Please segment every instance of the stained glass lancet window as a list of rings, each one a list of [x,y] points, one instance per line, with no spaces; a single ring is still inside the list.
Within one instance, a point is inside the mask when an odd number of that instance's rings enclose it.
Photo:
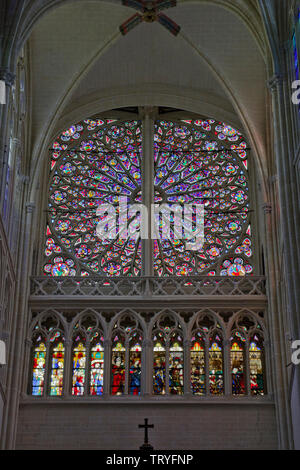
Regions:
[[[86,348],[85,343],[86,343],[85,339],[82,335],[78,334],[75,338],[73,344],[73,378],[72,391],[72,395],[80,396],[84,395],[85,390],[86,372]]]
[[[216,333],[212,334],[210,338],[209,353],[209,380],[210,394],[215,395],[224,395],[224,375],[223,342],[220,334]]]
[[[201,396],[206,394],[206,376],[205,369],[206,371],[205,362],[205,337],[201,331],[196,331],[191,340],[191,354],[190,358],[191,364],[191,387],[193,395],[197,395]]]
[[[94,118],[72,126],[58,137],[52,145],[49,191],[49,201],[45,253],[44,274],[52,276],[85,276],[97,274],[105,276],[140,276],[142,268],[142,254],[140,238],[131,236],[130,229],[128,237],[104,240],[97,237],[96,228],[103,220],[109,222],[109,214],[97,215],[97,210],[101,205],[110,204],[116,208],[118,221],[121,217],[118,205],[123,196],[131,204],[143,202],[142,179],[148,175],[142,175],[143,124],[138,121],[125,122]],[[175,121],[156,121],[153,140],[154,156],[154,198],[153,203],[167,205],[202,204],[205,208],[204,245],[195,251],[186,250],[184,241],[180,240],[171,223],[170,238],[154,240],[153,261],[154,273],[158,276],[203,274],[228,276],[242,276],[254,273],[252,231],[248,175],[249,161],[247,143],[240,132],[227,124],[210,119]],[[140,220],[136,213],[130,220],[131,227],[138,231]],[[163,214],[159,222],[163,225]]]
[[[100,396],[104,394],[105,377],[109,378],[111,395],[129,395],[140,396],[152,377],[153,395],[181,395],[185,394],[184,381],[184,368],[187,350],[183,347],[185,334],[178,316],[172,312],[159,315],[151,326],[153,351],[147,349],[143,351],[144,332],[139,319],[132,314],[126,314],[113,320],[114,327],[109,335],[112,341],[107,340],[107,348],[111,344],[111,360],[104,361],[104,334],[99,320],[87,313],[74,323],[72,334],[65,332],[58,318],[47,317],[39,319],[33,329],[32,350],[32,363],[30,374],[29,392],[32,396],[41,397],[48,395],[59,397],[64,394],[80,397],[85,395]],[[230,379],[230,393],[234,396],[264,396],[267,392],[267,381],[265,367],[265,352],[263,327],[259,317],[249,313],[240,313],[234,317],[228,327],[230,332],[228,337],[220,316],[211,311],[198,313],[193,321],[188,338],[190,346],[190,367],[186,369],[190,377],[190,386],[186,390],[196,396],[224,396],[224,379]],[[154,367],[146,370],[142,362],[152,357]],[[66,374],[71,380],[70,388],[63,385]],[[226,337],[230,338],[228,349],[224,345]],[[73,337],[72,341],[65,344],[65,337]],[[105,387],[109,390],[109,382]]]
[[[131,336],[130,341],[129,366],[129,395],[140,395],[141,391],[141,380],[142,370],[141,366],[142,362],[142,351],[141,338],[139,334],[136,332]]]
[[[44,338],[39,334],[38,337],[34,340],[33,353],[32,379],[32,395],[37,396],[43,396],[44,392],[45,380],[46,353],[46,342]]]
[[[164,395],[166,392],[166,355],[165,340],[164,336],[162,332],[158,332],[154,334],[153,341],[154,345],[153,350],[153,390],[154,394],[159,395]]]
[[[50,340],[51,361],[50,380],[50,396],[61,396],[63,393],[64,363],[64,354],[65,350],[64,345],[64,338],[61,332],[55,332]]]
[[[139,322],[134,315],[125,313],[123,316],[119,317],[112,331],[112,343],[111,366],[111,395],[140,395],[141,391],[142,383],[141,379],[142,375],[142,352],[143,334]]]
[[[238,395],[244,395],[246,390],[245,377],[245,347],[246,339],[244,335],[238,331],[234,333],[234,334],[231,340],[231,349],[230,353],[231,365],[232,389],[232,394],[237,396]]]
[[[112,357],[112,370],[111,387],[111,391],[112,395],[123,395],[125,392],[125,373],[126,355],[125,340],[121,334],[117,333],[113,340]]]
[[[104,374],[104,357],[103,338],[99,332],[94,332],[91,337],[90,363],[90,394],[99,396],[103,394]]]
[[[264,357],[263,342],[261,336],[257,333],[250,339],[249,352],[249,363],[250,381],[250,385],[251,395],[255,396],[260,394],[261,396],[265,394],[265,389],[264,366]]]
[[[183,342],[181,334],[173,333],[171,340],[169,358],[169,393],[172,395],[182,395],[184,392],[184,373],[183,375],[184,367],[184,363]]]
[[[153,395],[182,395],[184,392],[184,359],[183,336],[180,325],[177,319],[167,313],[162,315],[154,325],[152,334],[153,352]]]

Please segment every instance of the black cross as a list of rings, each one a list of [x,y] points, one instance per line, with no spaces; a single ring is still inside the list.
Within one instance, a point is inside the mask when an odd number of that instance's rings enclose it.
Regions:
[[[148,424],[148,419],[146,418],[144,419],[145,423],[144,425],[138,425],[138,427],[144,429],[145,431],[144,440],[144,444],[139,448],[142,450],[153,450],[153,447],[149,444],[148,439],[148,429],[152,428],[153,430],[154,426],[153,424],[151,425]]]

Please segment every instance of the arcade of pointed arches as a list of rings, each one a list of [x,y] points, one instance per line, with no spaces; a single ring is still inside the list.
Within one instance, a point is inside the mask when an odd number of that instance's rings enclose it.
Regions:
[[[251,311],[237,311],[230,317],[209,309],[198,312],[194,312],[189,319],[175,311],[165,310],[147,318],[143,314],[129,310],[113,315],[107,322],[107,314],[88,309],[78,314],[70,323],[63,314],[49,310],[39,313],[33,321],[30,329],[31,333],[29,341],[32,359],[28,392],[35,399],[46,397],[82,397],[127,396],[188,396],[205,397],[214,396],[257,397],[267,395],[267,381],[266,366],[268,353],[266,333],[262,313]]]

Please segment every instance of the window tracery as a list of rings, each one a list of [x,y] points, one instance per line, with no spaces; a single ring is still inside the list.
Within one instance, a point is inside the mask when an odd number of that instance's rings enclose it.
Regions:
[[[59,396],[63,395],[65,344],[65,336],[63,323],[59,319],[56,314],[52,314],[48,312],[38,320],[35,325],[32,334],[32,356],[31,379],[30,389],[33,396],[44,396],[48,394],[51,396]]]
[[[265,335],[261,322],[254,314],[241,312],[234,314],[231,320],[225,323],[221,316],[212,312],[203,312],[191,317],[188,325],[184,323],[177,313],[169,311],[155,316],[145,329],[144,321],[137,313],[122,313],[110,320],[110,328],[102,327],[104,320],[100,314],[83,314],[75,319],[67,332],[57,316],[41,315],[35,323],[32,332],[32,357],[30,393],[33,397],[72,395],[79,398],[87,395],[100,397],[106,394],[113,396],[141,396],[148,391],[144,388],[148,382],[152,384],[148,393],[154,396],[180,396],[209,397],[224,396],[228,382],[227,394],[234,396],[263,396],[267,394],[266,380],[264,339]],[[65,389],[66,379],[70,376],[70,390]],[[228,362],[226,358],[226,346],[228,342]],[[66,337],[72,338],[70,342],[65,340]]]
[[[179,234],[174,228],[174,218],[171,213],[170,239],[163,239],[161,229],[165,222],[166,214],[162,211],[157,221],[158,239],[153,242],[153,268],[156,276],[181,276],[202,274],[228,276],[242,276],[254,273],[253,248],[248,172],[249,167],[248,146],[241,133],[227,124],[210,119],[166,121],[159,120],[155,122],[153,143],[154,155],[154,196],[153,203],[170,207],[200,204],[205,205],[205,244],[196,251],[185,250],[184,232]],[[52,276],[87,276],[91,275],[116,276],[141,276],[143,263],[140,234],[141,214],[131,216],[128,237],[104,240],[100,240],[96,233],[96,227],[105,218],[96,214],[98,206],[109,204],[116,209],[117,221],[121,218],[119,206],[121,197],[126,197],[129,204],[143,203],[143,124],[139,121],[120,121],[109,119],[89,119],[72,126],[61,134],[52,145],[48,216],[46,235],[44,274]],[[109,223],[111,216],[106,214],[105,222]]]
[[[183,337],[182,328],[180,323],[176,317],[166,314],[160,317],[154,324],[152,336],[153,346],[153,393],[156,395],[182,395],[184,392],[184,377],[183,372],[184,368]]]
[[[141,395],[142,352],[143,334],[142,328],[136,317],[130,314],[126,314],[117,320],[112,331],[112,349],[111,372],[111,395]]]

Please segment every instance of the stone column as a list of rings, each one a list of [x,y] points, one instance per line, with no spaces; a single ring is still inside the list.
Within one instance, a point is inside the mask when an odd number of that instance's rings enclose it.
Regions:
[[[32,370],[32,360],[31,356],[32,346],[32,339],[28,337],[25,341],[25,345],[24,364],[24,381],[22,389],[21,396],[24,398],[29,394],[31,393],[31,388],[32,384],[31,380]]]
[[[142,168],[142,202],[148,210],[148,215],[147,219],[148,227],[148,239],[142,241],[142,251],[143,269],[142,274],[145,276],[153,276],[153,247],[152,232],[151,228],[153,223],[151,210],[151,206],[154,202],[154,150],[153,146],[154,140],[154,124],[155,108],[149,107],[144,107],[141,111],[143,119],[143,145]]]
[[[294,192],[295,178],[295,173],[291,167],[288,141],[293,137],[289,133],[284,102],[285,98],[284,91],[285,83],[285,77],[281,75],[276,75],[268,83],[272,96],[272,102],[274,129],[274,149],[278,179],[278,185],[280,208],[280,224],[281,238],[284,249],[284,276],[283,275],[283,267],[278,258],[278,242],[275,238],[275,220],[269,203],[264,206],[266,223],[266,232],[268,252],[269,278],[269,290],[271,326],[272,348],[272,364],[276,373],[273,381],[279,424],[280,448],[287,449],[293,447],[293,438],[290,423],[290,393],[287,387],[288,385],[287,371],[282,364],[282,358],[286,345],[282,333],[286,328],[286,318],[289,317],[292,335],[297,337],[299,333],[299,260],[296,255],[298,249],[297,244],[297,236],[299,215],[294,213],[300,201],[295,204]],[[279,279],[284,278],[284,285],[279,285]],[[284,315],[283,309],[287,309],[287,316]],[[300,376],[298,382],[300,387]]]
[[[300,338],[299,317],[300,300],[299,257],[295,255],[299,252],[299,236],[300,228],[299,201],[297,197],[295,172],[290,160],[290,148],[292,137],[289,133],[288,124],[288,116],[286,109],[288,96],[286,90],[287,86],[285,77],[281,76],[276,76],[268,83],[272,93],[275,141],[275,152],[279,183],[279,196],[280,200],[282,237],[285,250],[285,272],[287,296],[295,338]],[[289,104],[291,107],[291,100]]]
[[[71,338],[67,338],[65,341],[65,349],[64,370],[64,377],[63,394],[64,398],[69,398],[72,393],[73,372],[73,368],[72,347],[73,346]]]
[[[130,357],[130,342],[128,338],[126,338],[125,343],[125,381],[124,394],[127,395],[129,394],[129,375]]]
[[[104,367],[103,388],[103,396],[108,397],[109,397],[110,393],[111,372],[111,340],[105,340],[103,344],[104,348]]]
[[[249,348],[250,344],[249,342],[249,338],[246,339],[246,340],[244,352],[244,374],[245,390],[245,394],[249,396],[251,395],[250,384],[250,359]]]
[[[170,354],[170,342],[168,338],[165,342],[165,349],[166,353],[165,358],[166,359],[165,364],[165,394],[168,395],[169,395],[169,376]]]
[[[210,395],[210,369],[209,352],[209,348],[210,346],[209,341],[209,337],[208,334],[205,338],[204,345],[204,360],[205,380],[205,393],[208,398]]]
[[[224,395],[228,397],[232,395],[232,389],[231,370],[230,349],[230,342],[229,338],[224,340],[223,353],[224,355],[223,360],[224,366],[223,364],[224,370],[223,372],[224,376]]]
[[[188,397],[191,396],[191,343],[189,339],[184,340],[184,396]]]

